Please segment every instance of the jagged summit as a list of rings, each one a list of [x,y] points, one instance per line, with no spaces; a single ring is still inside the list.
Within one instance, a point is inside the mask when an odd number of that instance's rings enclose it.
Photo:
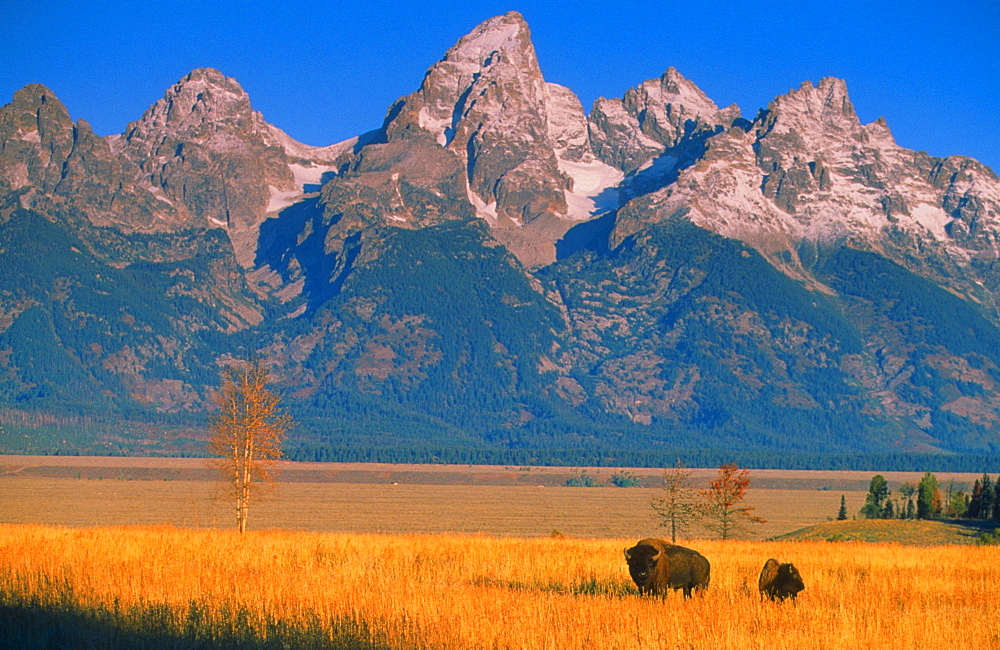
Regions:
[[[162,98],[152,105],[138,121],[129,124],[124,134],[113,139],[114,147],[149,172],[156,168],[154,161],[164,161],[182,154],[184,145],[209,148],[216,153],[239,153],[251,139],[270,146],[270,132],[262,116],[251,108],[250,99],[236,80],[210,68],[200,68],[191,72],[168,89]]]
[[[472,213],[489,225],[497,237],[531,267],[554,261],[554,243],[575,221],[584,220],[618,203],[608,200],[606,191],[621,180],[621,173],[601,162],[591,149],[586,118],[578,98],[568,89],[546,82],[539,67],[527,24],[519,13],[512,12],[485,21],[457,42],[427,72],[419,88],[389,107],[380,140],[361,147],[340,184],[359,182],[384,188],[385,213],[397,225],[435,222]],[[463,189],[464,205],[440,206],[431,214],[408,198],[407,188],[438,196],[456,184]],[[407,161],[396,165],[397,176],[387,178],[382,172],[388,160]]]
[[[135,173],[160,200],[178,211],[185,227],[223,228],[228,232],[243,264],[251,261],[259,227],[268,213],[286,205],[289,200],[303,194],[305,183],[318,181],[322,174],[332,169],[330,149],[312,148],[296,142],[264,120],[263,116],[252,108],[250,98],[237,81],[212,68],[200,68],[192,71],[175,84],[120,136],[109,138],[113,149],[132,165]],[[305,157],[317,154],[312,160]]]
[[[40,84],[31,84],[15,92],[11,103],[0,108],[0,138],[3,142],[3,155],[0,159],[2,174],[0,178],[12,190],[33,186],[43,190],[53,190],[61,179],[61,167],[72,149],[72,131],[74,126],[68,112],[52,91]]]
[[[444,147],[450,147],[455,139],[458,125],[464,115],[480,98],[482,90],[474,93],[474,89],[497,83],[519,87],[526,96],[524,101],[536,103],[543,90],[541,77],[528,26],[518,12],[510,12],[504,15],[487,20],[461,39],[445,53],[441,60],[428,70],[419,89],[390,108],[385,130],[390,139],[415,126],[428,132],[437,143]],[[460,151],[469,134],[464,132],[464,139],[451,147]]]
[[[200,68],[192,71],[166,91],[164,97],[149,108],[140,120],[129,125],[124,136],[126,140],[134,139],[144,131],[168,132],[175,136],[186,135],[193,137],[202,137],[207,133],[222,131],[229,121],[252,120],[257,127],[260,116],[252,111],[249,97],[237,81],[212,68]]]
[[[724,114],[720,114],[719,108],[697,85],[683,76],[672,66],[659,79],[646,81],[626,95],[625,104],[630,111],[638,112],[644,110],[656,109],[653,114],[646,117],[650,120],[650,131],[654,133],[661,132],[665,135],[661,141],[665,144],[677,140],[682,134],[684,121],[691,120],[704,125],[713,125],[732,120],[739,116],[739,107],[734,104],[726,109]],[[667,118],[667,124],[663,124],[663,118]]]
[[[162,208],[148,191],[134,183],[134,177],[123,168],[122,162],[111,150],[106,141],[95,134],[83,118],[74,123],[65,107],[51,90],[40,84],[30,84],[16,92],[11,103],[0,108],[0,193],[16,193],[20,205],[42,211],[61,210],[67,208],[80,210],[96,226],[113,225],[131,231],[161,229],[173,219],[173,210]]]
[[[807,133],[810,139],[821,138],[824,145],[856,138],[862,128],[848,93],[846,81],[829,77],[822,79],[817,86],[806,80],[799,89],[793,90],[772,100],[767,108],[755,119],[759,138],[767,135],[795,137]]]
[[[653,164],[658,157],[666,153],[669,159],[659,160],[658,170],[661,174],[670,172],[680,164],[686,164],[693,152],[673,150],[687,143],[696,143],[730,125],[740,114],[739,108],[734,105],[721,110],[693,83],[671,67],[658,79],[649,80],[627,91],[622,99],[601,98],[596,101],[589,117],[592,147],[601,159],[627,173],[634,173]]]
[[[431,140],[456,156],[467,173],[468,199],[481,216],[494,224],[505,225],[525,224],[544,214],[565,214],[567,210],[564,194],[566,179],[560,174],[548,133],[546,114],[546,85],[539,67],[527,24],[517,12],[511,12],[484,22],[450,48],[441,60],[429,69],[419,89],[393,105],[385,129],[389,141],[410,138],[416,129],[428,134]]]

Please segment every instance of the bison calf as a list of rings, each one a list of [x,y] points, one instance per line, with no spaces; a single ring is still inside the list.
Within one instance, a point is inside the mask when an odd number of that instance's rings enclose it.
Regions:
[[[685,598],[690,598],[693,589],[703,589],[707,587],[710,579],[710,564],[706,558],[694,550],[671,544],[659,539],[648,538],[639,541],[635,546],[624,550],[630,574],[641,594],[666,595],[668,589],[682,589]]]
[[[766,562],[760,574],[758,584],[762,601],[765,596],[773,600],[783,601],[786,597],[795,600],[798,592],[804,590],[804,584],[798,570],[790,563],[780,563],[772,558]]]

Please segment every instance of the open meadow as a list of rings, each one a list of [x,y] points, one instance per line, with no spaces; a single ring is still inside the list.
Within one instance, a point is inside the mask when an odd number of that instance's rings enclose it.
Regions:
[[[565,487],[566,479],[586,474],[603,484],[617,469],[580,468],[284,464],[279,485],[251,507],[249,533],[234,533],[231,506],[204,461],[193,459],[0,457],[0,647],[347,648],[940,648],[957,649],[997,647],[1000,633],[995,607],[1000,576],[1000,547],[949,543],[959,538],[932,538],[918,522],[895,522],[919,544],[844,542],[871,522],[832,522],[843,493],[852,515],[862,506],[870,473],[753,471],[749,501],[767,521],[744,540],[719,541],[695,529],[681,542],[702,552],[713,564],[707,592],[685,602],[677,591],[665,599],[640,597],[629,577],[622,550],[644,536],[667,536],[654,520],[649,501],[659,493],[660,470],[628,470],[645,487]],[[807,585],[796,604],[761,602],[756,589],[757,575],[768,557],[796,563]],[[821,532],[814,540],[769,540],[811,525]],[[919,475],[884,473],[892,488]],[[971,483],[975,475],[938,475],[942,482]],[[706,484],[716,470],[696,470],[695,484]]]

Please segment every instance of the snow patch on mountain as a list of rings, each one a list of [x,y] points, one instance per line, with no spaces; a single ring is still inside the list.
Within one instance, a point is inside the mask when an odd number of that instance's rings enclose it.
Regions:
[[[585,220],[619,207],[618,184],[623,180],[624,174],[618,169],[598,160],[592,160],[588,162],[578,162],[558,160],[559,169],[573,180],[573,189],[565,191],[568,210],[566,217],[571,220]]]
[[[328,175],[336,175],[337,167],[333,165],[312,164],[304,165],[298,162],[287,165],[293,176],[296,189],[283,191],[272,185],[268,186],[270,194],[266,211],[270,213],[278,212],[299,200],[306,194],[317,192]]]
[[[474,191],[467,184],[467,196],[470,202],[476,210],[476,215],[487,222],[491,226],[496,226],[498,217],[496,201],[487,203]]]
[[[440,146],[447,147],[450,140],[448,136],[449,131],[452,131],[452,119],[448,117],[436,117],[431,114],[427,106],[423,106],[418,113],[418,125],[435,136],[435,139]]]

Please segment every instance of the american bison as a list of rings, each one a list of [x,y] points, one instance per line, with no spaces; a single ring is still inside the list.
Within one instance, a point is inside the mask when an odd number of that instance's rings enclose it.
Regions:
[[[668,543],[660,539],[648,538],[640,540],[634,547],[623,550],[631,577],[638,587],[640,594],[666,595],[668,589],[682,589],[685,598],[690,598],[693,589],[703,589],[708,586],[710,577],[710,564],[706,558],[692,549]]]
[[[798,593],[805,588],[801,577],[795,566],[790,563],[780,563],[772,558],[766,562],[760,574],[758,584],[762,601],[765,596],[773,600],[782,601],[786,598],[791,598],[794,602]]]

